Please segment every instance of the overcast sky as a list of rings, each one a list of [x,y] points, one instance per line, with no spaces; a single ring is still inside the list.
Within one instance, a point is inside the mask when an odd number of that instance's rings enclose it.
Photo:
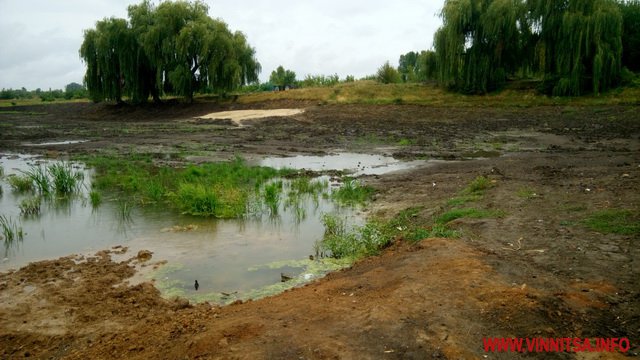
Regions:
[[[387,60],[396,66],[399,56],[407,52],[431,48],[434,31],[442,24],[437,15],[445,0],[406,0],[207,0],[210,17],[223,19],[232,31],[240,30],[246,34],[251,45],[256,48],[257,56],[263,68],[260,77],[262,81],[268,80],[269,75],[279,64],[296,72],[298,80],[309,74],[337,74],[342,78],[351,74],[357,78],[372,74]],[[59,89],[72,82],[82,83],[85,68],[77,52],[83,40],[83,30],[94,27],[96,21],[112,16],[126,18],[127,5],[136,4],[141,0],[0,0],[0,88]]]

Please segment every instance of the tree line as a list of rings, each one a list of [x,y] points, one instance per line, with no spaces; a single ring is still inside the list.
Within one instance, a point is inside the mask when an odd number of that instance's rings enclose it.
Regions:
[[[195,92],[226,92],[248,83],[257,81],[261,67],[255,56],[255,50],[248,43],[245,35],[241,32],[232,32],[222,20],[211,18],[208,14],[208,6],[202,2],[170,1],[162,2],[156,7],[146,0],[139,4],[128,7],[128,19],[106,18],[97,22],[95,28],[84,31],[84,39],[79,52],[87,67],[84,81],[93,101],[107,100],[119,102],[126,96],[134,103],[146,102],[150,97],[157,101],[165,94],[181,96],[191,101]]]
[[[394,69],[387,63],[378,70],[377,79],[381,82],[422,82],[432,80],[449,89],[464,93],[486,93],[500,88],[508,79],[521,78],[540,78],[540,90],[546,94],[563,96],[568,95],[575,96],[587,93],[598,93],[617,86],[635,77],[634,72],[640,71],[640,1],[588,0],[446,0],[441,13],[443,24],[434,36],[434,50],[408,53],[400,56],[398,68]]]

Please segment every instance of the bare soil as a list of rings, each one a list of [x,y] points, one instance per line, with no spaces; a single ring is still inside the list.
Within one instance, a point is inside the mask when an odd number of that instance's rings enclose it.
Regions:
[[[363,179],[379,191],[369,209],[371,216],[390,217],[409,207],[420,207],[419,218],[430,219],[478,175],[485,175],[494,183],[485,196],[468,206],[502,211],[507,215],[496,219],[459,219],[454,224],[463,236],[450,239],[427,238],[413,245],[399,238],[382,255],[368,258],[306,286],[273,297],[222,307],[163,299],[151,283],[130,286],[126,281],[134,274],[135,253],[125,263],[112,258],[123,249],[104,250],[93,257],[72,256],[35,263],[0,276],[0,354],[1,358],[130,359],[374,359],[573,358],[596,359],[622,358],[640,353],[640,252],[638,235],[601,234],[583,224],[588,215],[607,208],[640,211],[640,119],[637,106],[497,108],[456,108],[415,106],[323,105],[312,102],[280,101],[247,105],[202,103],[141,107],[76,104],[13,108],[24,113],[0,114],[0,151],[40,153],[58,157],[83,154],[152,153],[160,164],[228,159],[238,155],[251,159],[266,155],[319,154],[340,150],[390,154],[400,158],[449,160],[414,170]],[[484,353],[482,339],[488,337],[604,337],[629,338],[633,348],[627,353]],[[306,112],[292,116],[243,121],[244,128],[226,121],[194,119],[216,111],[303,108]],[[31,146],[25,144],[81,139],[89,142],[65,145]]]

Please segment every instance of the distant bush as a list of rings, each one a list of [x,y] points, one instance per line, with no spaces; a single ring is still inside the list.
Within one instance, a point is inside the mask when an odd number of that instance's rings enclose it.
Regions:
[[[388,61],[379,68],[376,74],[376,80],[381,83],[386,84],[395,83],[399,83],[401,80],[400,74],[397,69],[390,65]]]

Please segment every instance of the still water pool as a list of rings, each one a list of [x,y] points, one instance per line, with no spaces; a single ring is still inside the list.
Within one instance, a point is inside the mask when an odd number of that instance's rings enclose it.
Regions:
[[[156,286],[167,296],[179,295],[193,300],[226,303],[239,299],[256,298],[275,293],[321,276],[346,264],[327,259],[310,260],[309,255],[315,255],[314,244],[322,237],[324,229],[321,219],[322,213],[336,213],[349,219],[351,225],[362,222],[355,209],[340,207],[332,202],[328,196],[309,196],[301,198],[293,205],[281,200],[276,211],[265,209],[243,219],[225,220],[181,215],[174,210],[158,207],[133,208],[128,216],[122,216],[122,199],[106,196],[101,204],[94,208],[88,199],[93,171],[78,163],[72,163],[74,170],[85,174],[79,193],[66,200],[54,198],[43,200],[40,215],[32,216],[21,215],[19,204],[34,194],[17,192],[9,184],[9,178],[27,171],[33,166],[45,165],[54,161],[21,155],[1,155],[0,160],[4,175],[1,179],[0,213],[20,227],[25,234],[23,240],[10,242],[4,241],[0,256],[0,271],[17,268],[33,261],[55,258],[72,254],[89,254],[118,245],[129,247],[128,255],[133,256],[141,249],[153,251],[153,261],[166,260],[166,264],[149,276],[155,279]],[[325,183],[327,194],[334,186],[327,177],[314,180]],[[193,285],[197,278],[201,288],[196,292]],[[290,183],[283,179],[285,195]],[[283,277],[292,279],[281,283]]]

